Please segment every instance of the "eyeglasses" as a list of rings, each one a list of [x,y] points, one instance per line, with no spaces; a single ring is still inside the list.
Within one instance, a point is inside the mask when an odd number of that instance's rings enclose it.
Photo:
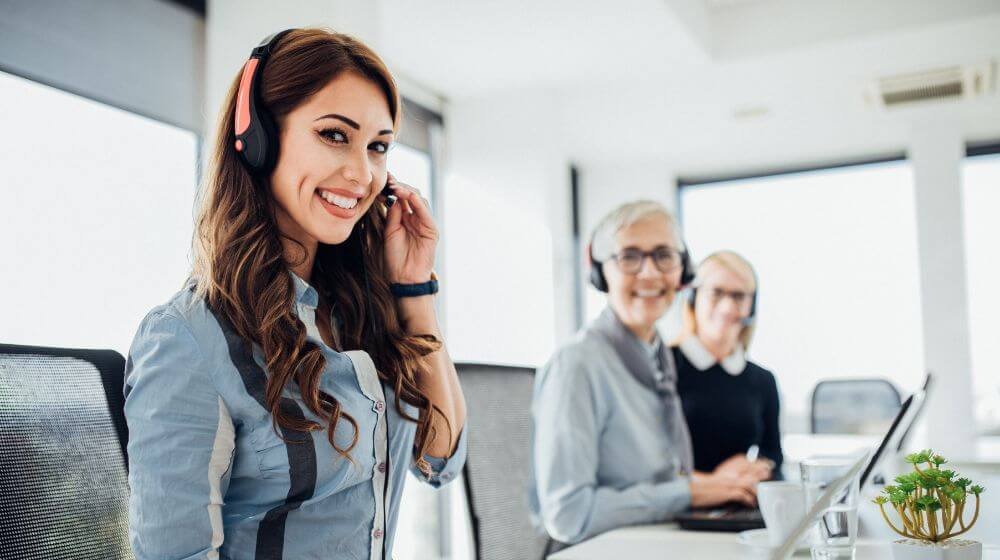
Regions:
[[[707,290],[713,304],[718,303],[725,298],[731,299],[736,306],[740,307],[750,302],[753,296],[753,292],[746,292],[737,290],[733,291],[725,290],[721,288],[712,288]]]
[[[636,249],[626,249],[609,257],[616,261],[619,268],[624,274],[635,274],[639,273],[646,258],[650,257],[658,270],[663,273],[668,273],[677,269],[681,264],[682,260],[680,251],[664,246],[655,248],[651,251],[643,251]]]

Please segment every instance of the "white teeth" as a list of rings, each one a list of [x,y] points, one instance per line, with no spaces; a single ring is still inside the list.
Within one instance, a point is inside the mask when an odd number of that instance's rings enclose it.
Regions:
[[[328,202],[341,208],[348,209],[353,209],[357,204],[359,199],[339,196],[327,191],[320,191],[320,196]]]
[[[663,294],[663,290],[638,290],[635,292],[638,297],[657,297]]]

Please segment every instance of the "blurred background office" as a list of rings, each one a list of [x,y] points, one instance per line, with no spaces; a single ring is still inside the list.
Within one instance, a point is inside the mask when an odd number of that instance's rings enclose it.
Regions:
[[[124,354],[141,316],[180,286],[188,273],[193,206],[208,134],[229,81],[262,37],[288,26],[320,25],[359,36],[386,59],[406,100],[402,135],[389,160],[393,174],[425,192],[441,225],[442,322],[454,360],[535,367],[603,306],[600,294],[586,287],[585,236],[612,206],[639,198],[659,200],[676,212],[695,261],[717,249],[734,249],[754,263],[762,285],[752,357],[777,372],[787,455],[814,453],[812,392],[821,380],[883,378],[904,394],[916,389],[928,369],[937,379],[917,440],[951,457],[1000,461],[1000,262],[995,258],[1000,223],[1000,4],[994,0],[842,0],[631,0],[620,2],[553,0],[545,2],[356,0],[177,0],[0,0],[0,254],[3,258],[0,298],[0,343],[115,349]],[[409,484],[396,548],[399,558],[465,558],[470,547],[459,489],[437,493]],[[665,340],[677,334],[681,321],[675,311],[662,324]]]

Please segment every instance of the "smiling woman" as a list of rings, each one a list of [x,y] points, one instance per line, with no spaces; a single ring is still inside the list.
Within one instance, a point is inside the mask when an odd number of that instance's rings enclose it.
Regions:
[[[465,461],[464,400],[434,314],[432,273],[438,228],[418,191],[397,181],[388,173],[386,157],[400,118],[400,103],[392,77],[375,53],[349,36],[315,29],[285,31],[262,42],[233,83],[219,125],[213,163],[203,188],[195,241],[195,267],[188,286],[145,318],[132,344],[126,375],[126,412],[129,428],[131,542],[138,557],[184,557],[293,558],[329,555],[368,559],[390,558],[406,470],[435,486],[452,480]]]
[[[654,326],[672,304],[679,289],[692,279],[690,261],[672,215],[658,202],[640,201],[623,205],[607,215],[595,229],[591,246],[591,284],[607,295],[608,306],[599,317],[558,350],[536,377],[533,405],[533,471],[529,499],[535,522],[552,537],[551,550],[621,526],[664,521],[690,506],[711,506],[729,501],[754,502],[753,478],[730,472],[699,473],[694,470],[691,443],[676,386],[677,373],[673,359]]]

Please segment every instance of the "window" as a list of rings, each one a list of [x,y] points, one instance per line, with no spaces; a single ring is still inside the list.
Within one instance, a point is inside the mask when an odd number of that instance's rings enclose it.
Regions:
[[[1000,237],[1000,224],[996,219],[996,212],[1000,205],[1000,153],[966,158],[963,167],[963,192],[968,296],[974,399],[975,412],[980,433],[984,435],[1000,435],[1000,348],[996,344],[1000,331],[996,318],[1000,313],[1000,262],[996,259],[997,241]]]
[[[397,143],[393,147],[388,158],[388,169],[398,181],[409,185],[419,190],[424,198],[431,202],[432,212],[434,203],[432,177],[432,159],[430,154],[401,143]]]
[[[125,355],[137,327],[145,313],[181,288],[190,268],[188,256],[193,224],[192,211],[197,179],[197,136],[192,132],[149,119],[5,73],[0,73],[0,117],[4,130],[0,143],[4,164],[0,173],[5,202],[0,205],[0,252],[4,257],[4,288],[0,292],[0,307],[5,318],[0,324],[0,341],[30,345],[111,348]]]
[[[732,249],[745,256],[756,267],[760,284],[757,328],[749,357],[774,372],[782,395],[783,421],[787,432],[808,432],[809,399],[813,386],[822,379],[857,377],[886,377],[904,392],[918,387],[923,375],[923,361],[917,245],[912,170],[905,160],[681,187],[680,198],[685,235],[695,261],[719,249]]]

